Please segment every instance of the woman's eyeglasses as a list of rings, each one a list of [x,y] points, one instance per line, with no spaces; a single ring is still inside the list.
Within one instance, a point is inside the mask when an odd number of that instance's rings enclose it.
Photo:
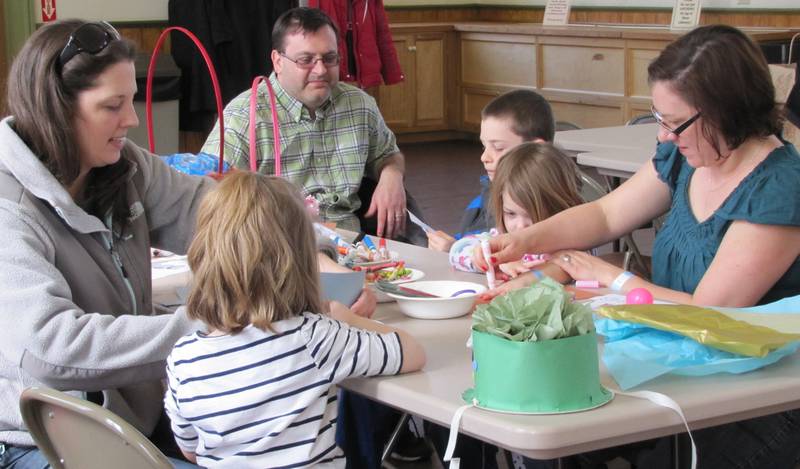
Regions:
[[[338,66],[340,62],[340,57],[338,53],[334,52],[328,53],[320,56],[316,56],[308,54],[301,55],[294,59],[289,57],[280,51],[281,56],[294,63],[301,69],[312,69],[318,61],[322,62],[324,66],[328,68]]]
[[[677,137],[696,121],[702,114],[698,112],[683,123],[674,129],[665,124],[663,117],[652,105],[650,109],[654,118],[659,125],[664,129],[671,133]]]
[[[114,40],[120,39],[120,35],[116,29],[107,22],[103,21],[99,22],[86,23],[77,28],[70,36],[65,46],[60,53],[57,63],[57,69],[59,73],[68,62],[78,54],[84,52],[94,55],[99,53],[103,50]]]

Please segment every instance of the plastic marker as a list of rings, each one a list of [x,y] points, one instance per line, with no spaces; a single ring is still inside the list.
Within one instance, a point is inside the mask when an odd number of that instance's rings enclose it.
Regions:
[[[379,244],[378,253],[380,258],[383,259],[389,259],[389,253],[387,247],[387,243],[385,238],[380,238],[379,240]]]
[[[483,255],[488,265],[486,273],[487,283],[490,289],[495,289],[495,277],[494,266],[490,264],[491,255],[491,251],[489,243],[489,237],[485,236],[481,236],[480,243]]]
[[[368,235],[363,238],[363,241],[364,244],[369,250],[378,252],[377,251],[377,249],[373,242]]]
[[[598,280],[577,280],[575,283],[575,287],[578,288],[595,289],[600,288],[600,284]]]
[[[420,219],[413,213],[410,210],[406,209],[407,212],[411,221],[422,229],[426,233],[432,233],[436,231]]]

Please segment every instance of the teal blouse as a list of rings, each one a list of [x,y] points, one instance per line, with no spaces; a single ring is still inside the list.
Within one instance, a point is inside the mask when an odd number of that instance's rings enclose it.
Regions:
[[[660,179],[669,186],[672,196],[672,206],[666,221],[657,234],[654,242],[652,259],[654,283],[674,290],[693,293],[712,261],[731,223],[736,220],[745,220],[751,223],[792,226],[800,226],[800,156],[794,146],[788,143],[776,149],[749,174],[740,183],[717,210],[706,221],[698,222],[689,205],[688,186],[694,171],[673,143],[667,142],[658,145],[653,162]],[[795,259],[791,266],[758,303],[762,304],[800,293],[800,259]]]

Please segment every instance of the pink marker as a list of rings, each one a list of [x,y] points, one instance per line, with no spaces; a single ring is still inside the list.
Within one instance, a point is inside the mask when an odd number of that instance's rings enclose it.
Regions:
[[[522,256],[522,262],[536,262],[540,261],[543,262],[547,261],[552,257],[548,254],[533,254],[527,253]]]
[[[575,287],[578,288],[595,289],[600,288],[600,284],[599,281],[595,280],[577,280],[575,283]]]
[[[481,236],[480,243],[481,248],[483,256],[488,265],[486,273],[487,283],[490,289],[495,289],[495,277],[494,266],[490,263],[491,255],[491,251],[489,243],[489,236]]]

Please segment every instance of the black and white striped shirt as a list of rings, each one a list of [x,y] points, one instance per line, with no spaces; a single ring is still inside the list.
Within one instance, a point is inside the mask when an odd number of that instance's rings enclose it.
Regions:
[[[394,333],[384,335],[361,330],[319,314],[305,313],[299,316],[272,324],[274,331],[266,331],[250,326],[235,335],[208,336],[198,332],[184,337],[177,342],[167,361],[169,385],[164,402],[177,442],[184,450],[196,453],[198,464],[208,467],[296,468],[312,466],[345,467],[344,455],[335,443],[335,428],[337,413],[336,383],[349,377],[397,374],[402,367],[402,351],[398,334]]]

